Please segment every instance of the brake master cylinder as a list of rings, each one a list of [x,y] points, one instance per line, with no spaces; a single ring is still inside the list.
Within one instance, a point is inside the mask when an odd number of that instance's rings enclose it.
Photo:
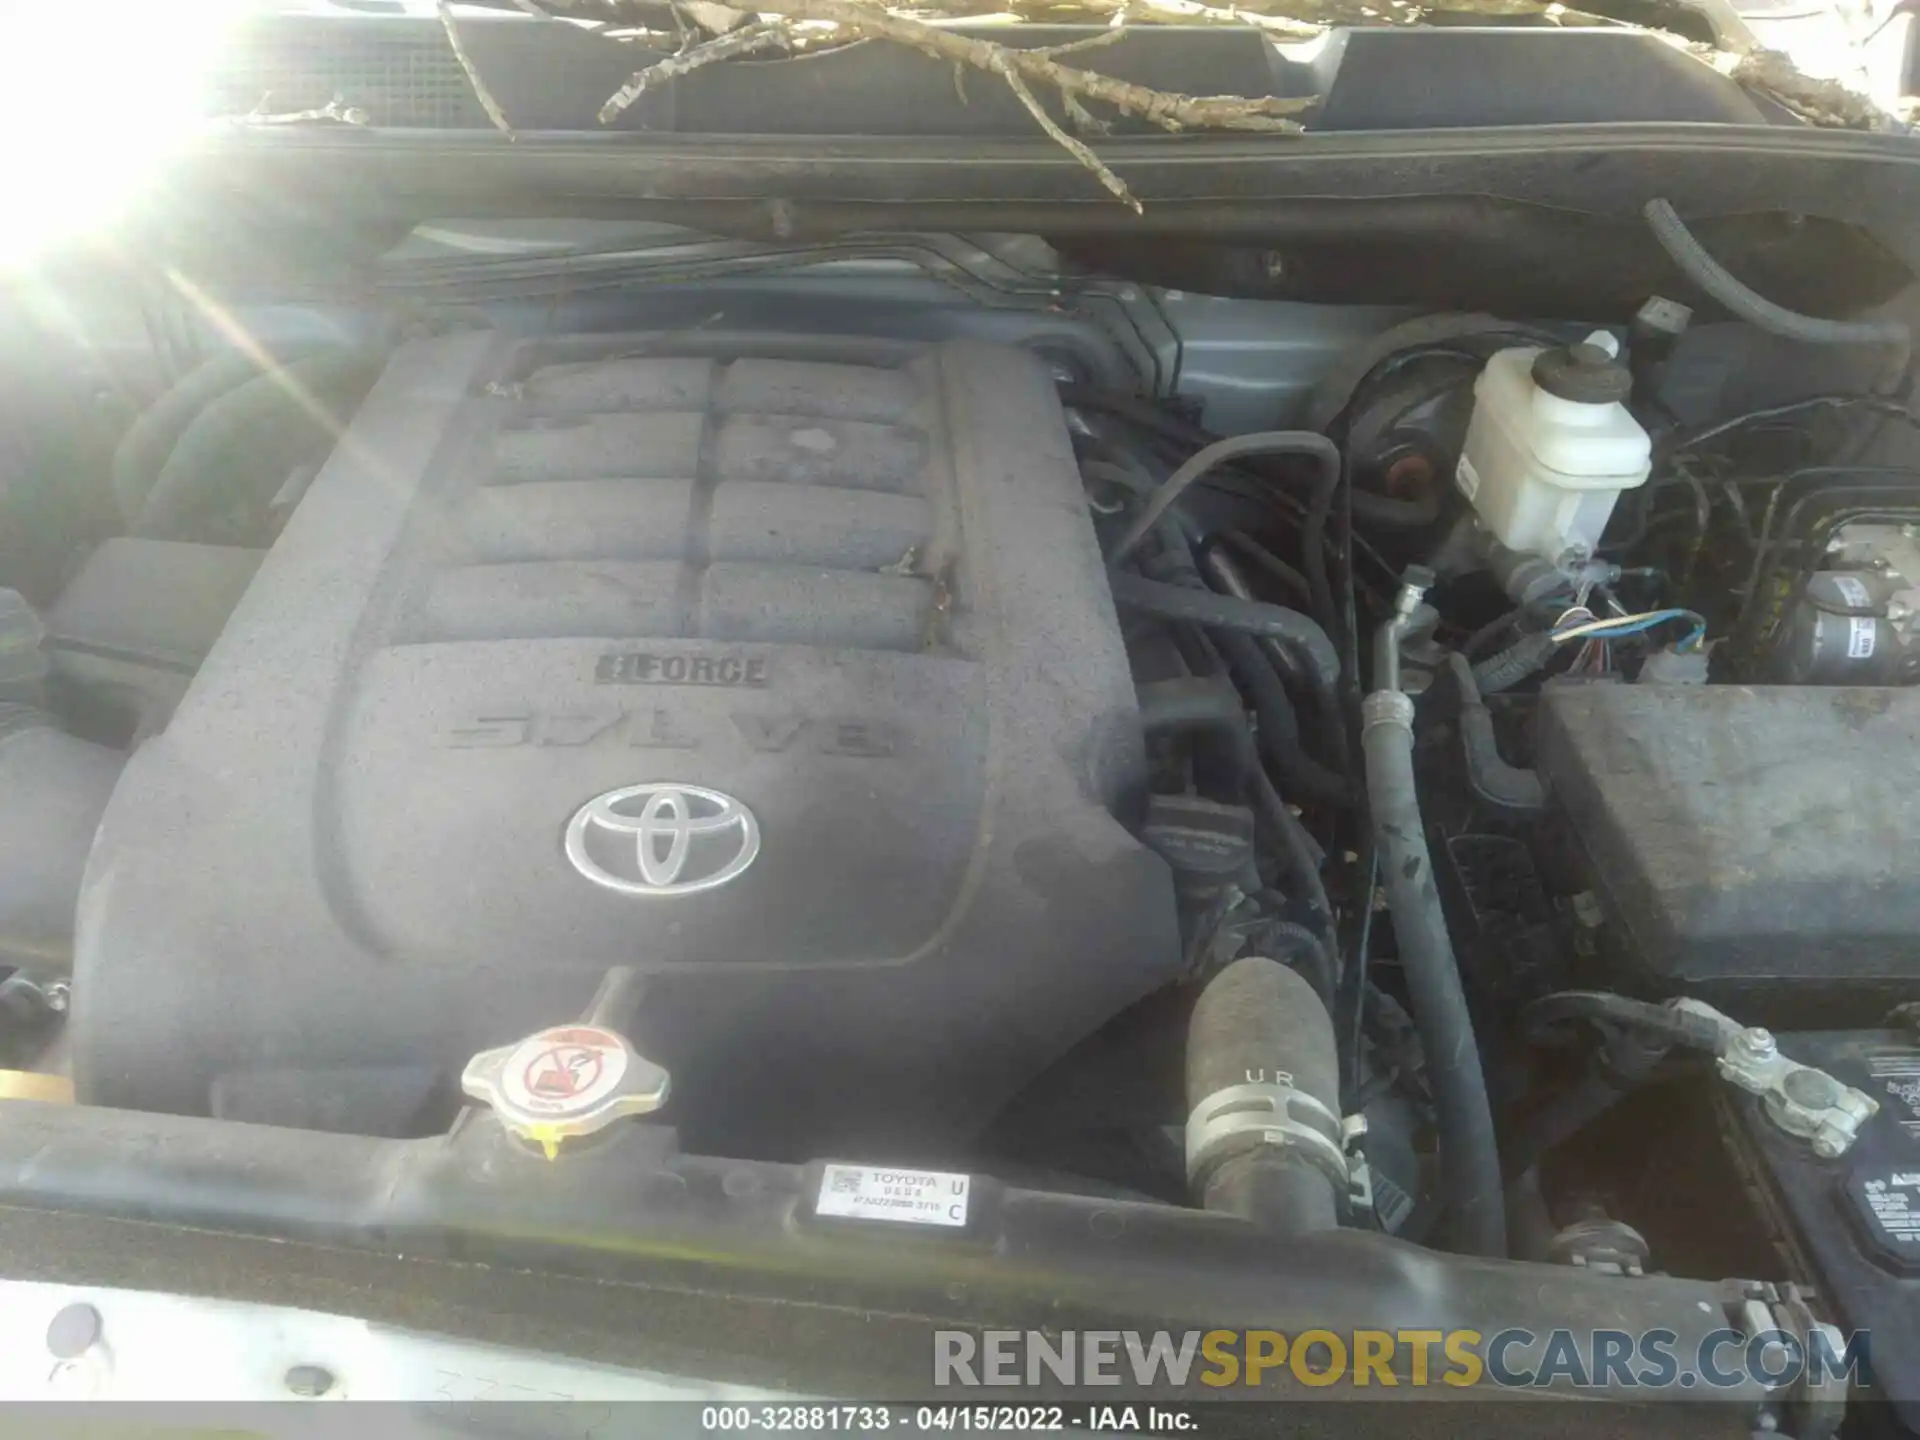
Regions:
[[[1488,532],[1510,550],[1539,556],[1557,565],[1576,564],[1593,555],[1620,494],[1645,484],[1651,469],[1651,439],[1623,404],[1632,389],[1632,376],[1618,358],[1618,342],[1601,330],[1578,344],[1554,348],[1514,347],[1492,355],[1475,384],[1475,405],[1455,479]]]

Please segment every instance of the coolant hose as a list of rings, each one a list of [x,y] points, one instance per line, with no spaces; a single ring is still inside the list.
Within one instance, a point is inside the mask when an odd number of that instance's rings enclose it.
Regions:
[[[1195,1004],[1188,1031],[1186,1152],[1189,1181],[1196,1200],[1207,1210],[1236,1215],[1280,1234],[1300,1234],[1336,1228],[1347,1174],[1339,1112],[1338,1060],[1333,1025],[1321,1000],[1307,979],[1269,958],[1248,956],[1233,963],[1207,984]]]
[[[1703,291],[1736,317],[1776,336],[1805,343],[1823,345],[1881,345],[1889,348],[1895,389],[1906,371],[1912,350],[1912,330],[1899,320],[1841,321],[1803,315],[1765,298],[1736,278],[1707,251],[1665,199],[1653,199],[1642,210],[1654,236],[1677,267]]]
[[[199,539],[199,526],[216,513],[242,503],[265,507],[301,460],[328,451],[344,431],[347,418],[384,366],[384,351],[352,349],[319,352],[263,373],[214,399],[188,425],[159,473],[132,529],[138,535],[162,539]]]
[[[1336,680],[1340,669],[1337,652],[1325,629],[1306,614],[1260,601],[1245,601],[1205,591],[1151,581],[1130,573],[1111,573],[1110,584],[1116,605],[1162,618],[1239,631],[1280,640],[1307,665],[1317,682],[1330,688]]]
[[[1442,1184],[1455,1246],[1468,1253],[1492,1256],[1505,1254],[1506,1238],[1502,1177],[1490,1106],[1473,1027],[1433,873],[1415,782],[1412,699],[1398,690],[1381,689],[1366,697],[1362,709],[1362,740],[1368,796],[1380,868],[1415,1026],[1422,1044],[1434,1097],[1441,1152]]]

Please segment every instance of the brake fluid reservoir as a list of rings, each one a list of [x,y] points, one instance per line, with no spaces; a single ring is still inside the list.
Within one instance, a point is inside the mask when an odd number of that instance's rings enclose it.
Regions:
[[[1603,330],[1577,345],[1547,349],[1520,346],[1499,351],[1488,362],[1475,384],[1475,405],[1455,479],[1486,529],[1507,548],[1560,563],[1592,556],[1620,493],[1643,485],[1650,473],[1651,440],[1623,403],[1631,390],[1631,374],[1617,358],[1618,342]]]

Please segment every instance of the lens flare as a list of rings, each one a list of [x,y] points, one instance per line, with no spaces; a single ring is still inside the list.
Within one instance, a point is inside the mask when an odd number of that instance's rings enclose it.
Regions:
[[[0,192],[9,199],[0,232],[0,267],[27,262],[54,246],[98,235],[139,198],[166,159],[206,120],[206,80],[244,0],[88,0],[85,4],[18,1],[0,7]]]

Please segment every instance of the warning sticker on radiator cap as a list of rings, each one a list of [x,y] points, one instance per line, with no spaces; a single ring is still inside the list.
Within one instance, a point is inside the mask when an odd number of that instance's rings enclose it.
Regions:
[[[966,1226],[972,1177],[966,1174],[830,1163],[824,1166],[815,1208],[817,1215],[950,1227]]]

